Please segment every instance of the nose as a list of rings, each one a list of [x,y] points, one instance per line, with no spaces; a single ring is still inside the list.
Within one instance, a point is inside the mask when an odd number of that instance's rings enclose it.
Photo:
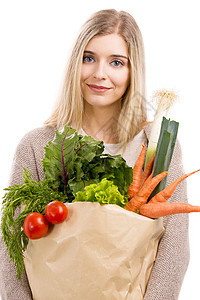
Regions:
[[[95,66],[94,72],[93,75],[95,79],[101,80],[105,80],[107,77],[106,66],[105,62],[101,61],[102,62],[98,62]]]

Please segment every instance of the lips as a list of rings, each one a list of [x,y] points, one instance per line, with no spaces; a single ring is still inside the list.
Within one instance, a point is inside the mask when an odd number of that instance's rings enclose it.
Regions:
[[[103,93],[109,90],[110,90],[110,88],[103,86],[96,85],[90,84],[88,84],[88,87],[94,92],[99,93]]]

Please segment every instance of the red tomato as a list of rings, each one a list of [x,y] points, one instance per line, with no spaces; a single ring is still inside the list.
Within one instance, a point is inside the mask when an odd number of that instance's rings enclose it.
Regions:
[[[43,237],[47,233],[49,228],[49,224],[45,216],[39,213],[35,212],[31,213],[25,218],[25,220],[23,226],[24,231],[26,235],[29,239],[38,239]]]
[[[68,214],[68,210],[65,204],[59,201],[51,201],[46,207],[45,211],[45,215],[48,221],[53,224],[57,224],[61,223],[66,219]]]

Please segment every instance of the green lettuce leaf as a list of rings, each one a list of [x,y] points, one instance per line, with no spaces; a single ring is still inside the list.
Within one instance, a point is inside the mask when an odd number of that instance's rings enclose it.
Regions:
[[[113,184],[113,182],[104,178],[97,184],[91,184],[88,186],[86,186],[84,191],[81,191],[77,192],[76,196],[73,202],[83,202],[81,201],[88,202],[98,202],[101,204],[114,204],[118,205],[122,207],[127,203],[127,199],[120,193],[117,186]]]

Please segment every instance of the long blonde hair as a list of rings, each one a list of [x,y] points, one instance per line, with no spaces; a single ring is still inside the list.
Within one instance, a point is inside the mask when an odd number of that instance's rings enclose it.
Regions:
[[[142,36],[140,30],[133,17],[126,12],[122,11],[119,12],[113,9],[99,11],[93,14],[83,25],[74,45],[68,64],[64,83],[61,95],[50,117],[45,123],[46,126],[54,126],[58,129],[62,129],[64,125],[69,125],[79,130],[82,126],[84,107],[80,83],[81,70],[84,52],[85,48],[88,43],[94,36],[115,33],[117,33],[122,36],[127,44],[129,56],[130,68],[130,82],[124,95],[122,101],[122,106],[120,115],[118,121],[118,134],[120,143],[126,145],[140,130],[146,120],[145,82],[145,73],[144,50]]]

